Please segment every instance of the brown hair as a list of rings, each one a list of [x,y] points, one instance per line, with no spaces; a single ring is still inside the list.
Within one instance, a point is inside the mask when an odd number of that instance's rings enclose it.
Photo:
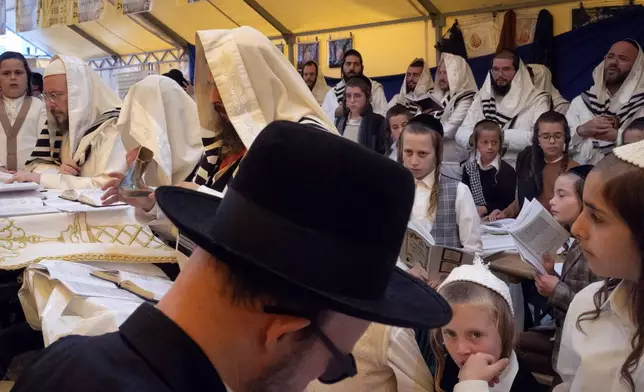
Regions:
[[[432,190],[429,203],[428,212],[429,216],[433,215],[436,210],[438,203],[438,194],[440,174],[440,167],[442,162],[443,146],[441,135],[424,124],[412,122],[413,123],[409,123],[401,135],[398,142],[398,162],[403,164],[404,144],[404,135],[408,133],[430,135],[435,154],[434,183],[435,185]]]
[[[496,121],[485,119],[480,121],[475,125],[473,133],[473,147],[476,151],[478,139],[480,138],[481,132],[486,131],[496,131],[499,136],[499,143],[501,147],[503,144],[503,139],[504,133],[500,126]],[[498,152],[501,153],[501,151]]]
[[[639,251],[641,266],[644,253],[644,209],[640,206],[644,205],[644,170],[636,166],[621,160],[613,155],[608,155],[592,170],[602,173],[604,184],[602,193],[605,201],[629,228]],[[632,320],[635,326],[635,332],[631,338],[631,344],[632,350],[626,359],[620,370],[622,381],[628,385],[631,391],[635,392],[635,382],[631,374],[639,365],[640,359],[644,353],[644,274],[641,274],[637,282],[624,281]],[[594,296],[593,301],[595,306],[594,310],[582,313],[577,320],[576,326],[582,333],[581,322],[597,320],[601,314],[601,306],[607,301],[610,294],[619,283],[619,279],[610,278],[606,280],[603,286]]]
[[[514,347],[516,337],[515,326],[515,321],[507,302],[497,292],[475,283],[463,281],[458,281],[448,284],[438,291],[450,305],[461,304],[479,304],[487,306],[489,310],[490,316],[496,324],[502,343],[501,358],[509,358]],[[431,331],[431,345],[436,361],[435,388],[436,392],[446,392],[441,389],[440,385],[445,365],[445,361],[446,351],[444,347],[443,335],[440,327]]]

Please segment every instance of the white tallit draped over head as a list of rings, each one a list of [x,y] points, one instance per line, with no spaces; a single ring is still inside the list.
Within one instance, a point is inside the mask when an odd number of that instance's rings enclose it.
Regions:
[[[141,145],[152,151],[154,155],[154,163],[147,169],[145,180],[147,184],[152,186],[173,185],[189,180],[189,176],[195,168],[203,152],[203,148],[196,104],[184,90],[174,81],[168,77],[154,75],[148,77],[131,87],[125,99],[118,122],[118,126],[125,147],[128,151]]]
[[[550,94],[553,102],[553,107],[556,108],[560,105],[568,102],[560,93],[558,89],[553,85],[552,78],[552,74],[550,70],[544,65],[540,64],[529,64],[528,66],[532,69],[534,76],[533,84],[539,89],[543,90]]]
[[[442,104],[445,109],[449,106],[456,105],[461,99],[474,97],[478,90],[475,78],[469,65],[463,57],[447,53],[442,53],[439,65],[445,63],[446,70],[449,87],[449,92],[445,92],[437,86],[434,89],[433,95],[436,100]],[[435,113],[435,116],[440,117],[441,113]]]
[[[210,101],[210,87],[207,81],[211,72],[229,119],[244,145],[249,148],[259,133],[270,123],[277,120],[300,122],[304,119],[309,119],[327,129],[337,133],[333,124],[329,122],[306,84],[293,66],[275,46],[266,37],[256,30],[247,26],[229,30],[219,30],[197,31],[196,39],[195,93],[201,126],[212,138],[220,133],[219,119]]]
[[[495,121],[503,128],[510,125],[513,119],[525,111],[531,109],[535,104],[538,98],[546,94],[546,92],[535,87],[526,66],[520,60],[518,70],[511,83],[511,87],[508,93],[503,97],[496,95],[492,86],[492,76],[490,71],[481,89],[481,101],[485,118]]]
[[[432,77],[430,68],[427,62],[423,59],[415,59],[410,65],[417,61],[423,61],[423,69],[419,80],[414,90],[415,91],[407,91],[407,77],[406,73],[400,92],[400,96],[405,98],[410,101],[418,101],[427,97],[428,95],[434,87],[434,82]]]
[[[316,62],[317,74],[317,79],[315,84],[311,92],[316,99],[319,105],[322,105],[327,94],[330,89],[323,74],[321,67]]]
[[[85,61],[74,57],[66,56],[55,56],[53,62],[59,59],[64,64],[67,83],[67,91],[69,126],[69,140],[72,153],[78,149],[80,141],[86,133],[99,118],[104,113],[121,106],[121,101],[117,95]],[[48,126],[51,136],[55,135],[55,122],[48,112]]]
[[[629,74],[617,92],[611,97],[606,87],[604,78],[605,64],[604,60],[597,66],[593,72],[593,76],[594,84],[590,89],[582,93],[582,97],[583,101],[591,113],[596,116],[605,115],[616,116],[620,121],[620,130],[622,130],[644,111],[644,55],[640,46],[634,41],[628,41],[639,48],[638,55]]]

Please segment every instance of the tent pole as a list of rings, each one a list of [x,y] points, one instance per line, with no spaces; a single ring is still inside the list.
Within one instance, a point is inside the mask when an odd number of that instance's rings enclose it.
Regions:
[[[79,27],[75,25],[69,25],[68,27],[73,31],[103,51],[109,54],[113,59],[120,55],[115,51],[106,45],[101,42],[91,35],[83,30]]]
[[[442,30],[446,23],[445,17],[441,14],[437,14],[432,19],[432,23],[434,28],[435,38],[435,45],[438,43],[442,36]],[[436,62],[437,67],[440,61],[441,54],[440,50],[436,47]]]

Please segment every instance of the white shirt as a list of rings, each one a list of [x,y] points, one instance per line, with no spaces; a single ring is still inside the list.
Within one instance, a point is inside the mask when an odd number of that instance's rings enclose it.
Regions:
[[[415,337],[415,332],[410,329],[392,327],[389,332],[389,345],[387,351],[387,359],[389,366],[393,371],[397,382],[397,392],[420,392],[422,391],[433,392],[433,378],[422,355]]]
[[[350,140],[355,142],[359,142],[359,134],[362,117],[356,119],[348,119],[343,133],[343,137]]]
[[[577,131],[579,126],[595,118],[595,115],[589,111],[581,96],[578,96],[572,101],[567,113],[566,118],[570,127],[571,135],[570,152],[574,160],[582,164],[596,164],[604,157],[599,148],[594,147],[593,142],[596,141],[600,146],[613,144],[614,142],[597,141],[593,138],[584,138],[579,135]]]
[[[26,117],[17,137],[17,170],[25,170],[25,162],[29,159],[38,139],[39,134],[44,127],[47,118],[45,104],[41,101],[34,98]],[[10,122],[13,126],[17,118],[25,98],[24,96],[16,99],[7,98],[3,96],[4,103],[6,112]],[[5,130],[0,125],[0,166],[7,166],[7,143]]]
[[[485,166],[482,163],[481,158],[479,153],[477,151],[477,163],[480,169],[484,171],[490,170],[494,167],[497,171],[500,171],[500,163],[501,159],[499,155],[497,153],[497,156],[491,161],[489,165]]]
[[[22,105],[24,101],[25,96],[24,95],[18,98],[13,99],[3,96],[5,108],[6,112],[12,126],[15,122]]]
[[[464,183],[458,183],[455,205],[456,217],[458,224],[460,242],[465,250],[472,252],[478,253],[482,252],[482,246],[480,220],[470,189]],[[428,217],[429,200],[434,184],[434,171],[422,180],[415,182],[417,183],[414,203],[411,216],[412,220],[420,221],[431,232],[435,218],[435,213]]]
[[[582,321],[580,325],[583,332],[578,329],[576,325],[578,318],[582,313],[596,309],[593,302],[594,294],[603,287],[604,282],[596,282],[583,289],[574,298],[569,307],[563,329],[561,345],[556,369],[564,382],[555,388],[555,392],[584,392],[591,391],[614,392],[629,392],[629,388],[621,379],[620,370],[627,357],[632,352],[631,339],[636,330],[629,314],[628,295],[625,285],[620,284],[601,307],[602,311],[598,319],[591,321]],[[639,366],[632,375],[635,382],[635,389],[640,392],[644,387],[644,365],[641,361]]]

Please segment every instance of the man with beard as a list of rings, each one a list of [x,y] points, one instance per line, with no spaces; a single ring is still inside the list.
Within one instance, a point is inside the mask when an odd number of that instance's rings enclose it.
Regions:
[[[624,40],[616,43],[611,47],[604,60],[593,72],[594,85],[573,100],[567,114],[567,119],[571,128],[572,140],[570,147],[575,160],[580,163],[596,164],[606,154],[612,150],[617,140],[621,140],[619,136],[640,113],[644,108],[644,58],[641,47],[633,40]]]
[[[279,120],[267,126],[256,139],[224,199],[176,187],[161,187],[156,191],[158,203],[174,224],[199,246],[159,305],[143,304],[115,332],[95,337],[67,336],[48,347],[14,385],[12,392],[64,391],[69,392],[138,391],[153,392],[300,392],[315,378],[329,385],[354,376],[359,372],[351,351],[371,322],[410,328],[429,329],[444,326],[451,318],[450,306],[434,290],[395,266],[414,201],[415,187],[411,174],[398,163],[314,126]],[[473,356],[461,369],[461,381],[480,380],[478,384],[487,385],[508,365],[508,360]],[[355,222],[361,222],[360,230],[355,229]]]
[[[324,99],[330,88],[327,84],[322,72],[319,69],[319,65],[315,61],[311,60],[304,64],[301,73],[302,77],[309,88],[320,105],[324,104]]]
[[[110,180],[108,172],[125,170],[125,152],[116,123],[118,119],[121,103],[118,97],[84,61],[73,57],[57,56],[45,70],[43,95],[48,111],[47,127],[42,130],[24,172],[17,172],[9,182],[37,182],[46,188],[63,189],[76,189],[99,188]]]
[[[441,171],[443,175],[460,180],[462,175],[461,162],[467,160],[467,150],[458,146],[455,140],[456,133],[464,121],[470,107],[478,90],[473,74],[469,65],[463,57],[458,56],[443,52],[436,73],[436,82],[437,86],[432,93],[432,98],[441,105],[442,109],[433,112],[434,117],[440,120],[443,127],[443,160],[441,166]]]
[[[502,50],[495,55],[491,69],[481,89],[477,94],[462,125],[456,133],[456,142],[460,147],[475,150],[472,144],[472,137],[474,126],[483,119],[487,119],[497,122],[504,132],[504,142],[503,149],[507,152],[504,158],[512,167],[516,165],[517,154],[532,144],[533,128],[535,123],[539,116],[550,109],[550,97],[546,92],[538,89],[534,86],[527,68],[513,50]]]
[[[423,59],[419,58],[413,61],[408,68],[401,89],[400,93],[395,95],[389,103],[389,108],[398,104],[403,106],[413,114],[419,114],[423,109],[415,102],[428,98],[433,89],[434,84],[429,66]]]
[[[332,89],[327,93],[322,107],[328,118],[332,121],[345,115],[347,111],[344,101],[346,85],[346,81],[350,78],[356,76],[363,75],[364,67],[362,56],[358,51],[351,49],[345,53],[341,68],[342,80]],[[388,108],[383,86],[377,82],[371,79],[372,87],[372,91],[371,104],[375,113],[385,116]]]

